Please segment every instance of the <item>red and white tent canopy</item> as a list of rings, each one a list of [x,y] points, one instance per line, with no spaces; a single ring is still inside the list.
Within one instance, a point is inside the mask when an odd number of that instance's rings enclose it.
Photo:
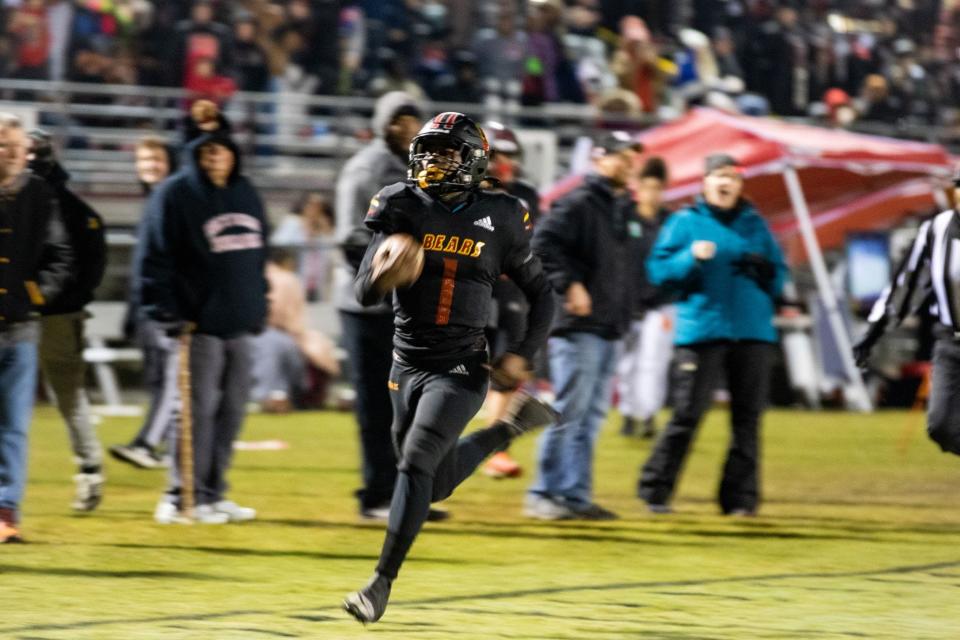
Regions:
[[[678,120],[651,129],[638,136],[645,146],[645,155],[663,156],[671,173],[666,199],[675,205],[692,198],[700,191],[705,156],[722,152],[733,156],[741,164],[746,181],[745,193],[768,219],[793,260],[803,261],[805,257],[796,236],[797,225],[792,203],[783,178],[785,167],[792,166],[797,172],[821,245],[832,248],[842,244],[846,230],[886,227],[901,216],[934,208],[933,192],[939,180],[950,173],[951,157],[941,146],[733,114],[699,107]],[[543,196],[547,204],[578,185],[583,177],[573,176],[564,179]]]

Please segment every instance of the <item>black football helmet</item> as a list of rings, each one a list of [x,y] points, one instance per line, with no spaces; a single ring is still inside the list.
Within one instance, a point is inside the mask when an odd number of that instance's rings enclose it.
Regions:
[[[436,193],[444,193],[477,188],[485,177],[488,165],[489,143],[482,129],[471,119],[462,113],[446,112],[437,115],[425,124],[411,143],[407,176],[423,189]]]

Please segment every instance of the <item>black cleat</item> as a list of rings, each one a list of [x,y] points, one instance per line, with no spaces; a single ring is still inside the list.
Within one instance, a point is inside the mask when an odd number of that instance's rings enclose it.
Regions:
[[[343,608],[358,621],[364,624],[377,622],[383,615],[387,606],[391,588],[391,581],[377,572],[367,585],[359,591],[349,594],[343,602]]]
[[[512,397],[506,411],[503,421],[509,428],[513,437],[519,436],[539,428],[544,427],[557,421],[559,415],[549,405],[522,391],[518,391]]]
[[[364,520],[385,522],[389,520],[390,504],[373,507],[365,507],[360,509],[360,517]],[[443,509],[430,507],[427,517],[427,521],[434,522],[444,521],[450,518],[450,512]]]
[[[663,503],[657,503],[647,502],[646,507],[648,512],[655,515],[666,515],[673,514],[674,512],[671,506],[667,504]]]
[[[147,447],[138,445],[114,445],[109,448],[109,453],[116,459],[142,469],[152,469],[165,468],[162,459],[151,449]]]

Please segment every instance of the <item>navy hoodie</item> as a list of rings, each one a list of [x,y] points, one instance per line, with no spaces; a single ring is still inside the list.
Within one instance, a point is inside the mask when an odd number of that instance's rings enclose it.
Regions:
[[[266,320],[267,303],[266,298],[267,284],[264,273],[269,231],[261,199],[250,182],[240,174],[240,155],[232,139],[222,133],[212,133],[196,139],[190,144],[186,167],[160,185],[151,195],[145,212],[146,237],[141,272],[141,292],[143,308],[148,317],[163,322],[189,321],[195,323],[197,332],[227,338],[262,330]],[[235,157],[235,166],[224,189],[216,187],[198,165],[198,149],[207,142],[215,142],[230,148]]]

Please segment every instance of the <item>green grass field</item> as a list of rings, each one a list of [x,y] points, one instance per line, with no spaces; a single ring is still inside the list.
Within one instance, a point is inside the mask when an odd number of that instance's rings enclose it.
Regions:
[[[351,493],[358,481],[356,439],[350,415],[325,413],[249,418],[244,439],[282,438],[292,445],[285,451],[239,452],[233,474],[233,498],[260,509],[255,523],[214,527],[158,526],[150,518],[165,475],[109,463],[109,493],[94,516],[74,516],[69,509],[73,470],[62,425],[50,408],[41,408],[35,418],[24,530],[29,544],[0,546],[0,638],[60,640],[153,638],[174,639],[342,638],[719,639],[859,638],[908,640],[960,638],[960,460],[940,453],[905,412],[865,416],[831,413],[770,412],[765,424],[765,502],[760,518],[736,521],[718,516],[713,497],[726,439],[726,412],[710,414],[686,471],[673,516],[647,516],[633,496],[637,467],[650,445],[618,436],[613,415],[599,443],[596,479],[598,502],[621,513],[619,521],[542,523],[522,519],[519,508],[528,479],[495,481],[476,474],[446,504],[455,516],[450,521],[427,526],[394,588],[393,601],[382,622],[364,629],[340,610],[341,596],[365,582],[374,566],[383,534],[380,527],[358,521]],[[107,419],[100,429],[105,443],[125,442],[136,425],[133,419]],[[530,467],[535,443],[532,438],[517,444],[515,454]]]

